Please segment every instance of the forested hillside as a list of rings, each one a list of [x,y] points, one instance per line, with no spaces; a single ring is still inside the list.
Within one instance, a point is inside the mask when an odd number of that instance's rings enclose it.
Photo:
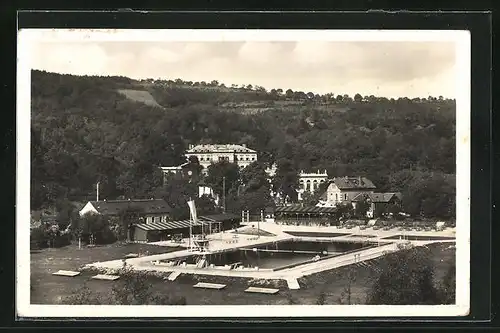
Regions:
[[[286,88],[267,91],[260,87],[223,87],[215,81],[209,83],[147,80],[137,81],[122,77],[81,77],[32,71],[32,180],[31,199],[32,209],[51,206],[61,200],[85,200],[95,193],[95,183],[100,180],[101,198],[134,197],[150,197],[156,195],[162,182],[157,166],[177,165],[184,161],[183,153],[190,143],[243,143],[260,152],[259,160],[279,162],[280,167],[286,166],[287,171],[326,169],[330,176],[361,175],[369,177],[380,190],[400,190],[418,199],[412,209],[418,211],[430,205],[455,199],[455,101],[439,98],[413,99],[401,98],[396,100],[369,96],[322,95],[292,91]],[[152,95],[155,100],[144,104],[140,100]],[[122,93],[126,90],[146,93]],[[443,215],[444,208],[435,208]]]

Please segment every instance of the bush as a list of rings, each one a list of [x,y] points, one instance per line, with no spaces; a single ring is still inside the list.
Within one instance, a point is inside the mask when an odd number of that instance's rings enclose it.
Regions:
[[[31,249],[38,249],[42,248],[53,247],[57,248],[69,245],[71,242],[71,234],[61,233],[57,225],[43,225],[36,228],[31,229],[30,236],[30,243]]]
[[[103,295],[94,292],[85,285],[75,291],[73,295],[65,299],[63,303],[75,305],[79,304],[94,305],[100,304],[115,305],[187,305],[186,297],[174,297],[162,294],[153,294],[152,285],[149,281],[151,277],[148,272],[138,271],[134,271],[126,265],[121,268],[112,273],[120,275],[120,279],[115,282],[110,293]]]

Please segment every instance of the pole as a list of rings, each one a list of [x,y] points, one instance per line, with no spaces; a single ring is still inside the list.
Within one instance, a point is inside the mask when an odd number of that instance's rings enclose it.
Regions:
[[[192,230],[192,214],[190,209],[190,213],[189,228],[189,247],[190,251],[192,249],[191,246]],[[190,200],[191,202],[191,197]]]
[[[99,182],[97,182],[97,186],[96,191],[97,192],[96,195],[96,201],[99,201]]]
[[[261,217],[259,221],[258,222],[258,238],[260,238],[260,222],[263,222],[263,210],[261,210]]]
[[[79,249],[81,249],[81,238],[80,236],[78,241],[80,242],[78,242],[79,246]]]
[[[226,196],[225,191],[226,193],[225,188],[225,175],[223,178],[223,213],[226,213]]]

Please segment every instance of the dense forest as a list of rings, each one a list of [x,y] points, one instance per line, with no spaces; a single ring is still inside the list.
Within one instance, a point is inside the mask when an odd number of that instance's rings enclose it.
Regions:
[[[175,207],[183,207],[181,215],[188,212],[176,190],[184,197],[196,193],[194,188],[187,190],[180,181],[163,186],[159,166],[177,165],[185,161],[183,153],[189,144],[210,143],[246,144],[259,152],[259,163],[240,174],[229,166],[214,166],[211,174],[229,173],[230,184],[226,188],[229,206],[240,196],[247,196],[247,202],[255,202],[255,198],[262,198],[265,186],[272,186],[276,191],[292,195],[297,171],[326,169],[330,177],[358,175],[370,178],[380,190],[402,191],[406,198],[405,209],[414,215],[424,211],[431,216],[450,217],[454,216],[455,184],[455,101],[439,97],[390,99],[372,96],[329,94],[320,95],[309,92],[296,92],[286,88],[267,91],[263,87],[241,86],[226,87],[216,82],[199,82],[143,80],[137,81],[122,77],[97,77],[54,74],[35,70],[32,74],[32,157],[31,204],[32,210],[63,205],[65,201],[80,202],[95,198],[95,185],[99,180],[101,198],[113,199],[123,197],[147,198],[162,195]],[[262,170],[268,162],[278,163],[278,173],[271,185],[264,180]],[[150,104],[130,97],[134,91],[155,101]],[[213,176],[212,184],[219,188],[220,178]]]

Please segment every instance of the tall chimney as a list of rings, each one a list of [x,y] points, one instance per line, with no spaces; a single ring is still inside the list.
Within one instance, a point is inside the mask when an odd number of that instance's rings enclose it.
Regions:
[[[97,182],[97,186],[96,191],[97,192],[96,195],[96,201],[99,201],[99,182]]]
[[[359,185],[362,185],[362,178],[360,175],[358,178]]]

